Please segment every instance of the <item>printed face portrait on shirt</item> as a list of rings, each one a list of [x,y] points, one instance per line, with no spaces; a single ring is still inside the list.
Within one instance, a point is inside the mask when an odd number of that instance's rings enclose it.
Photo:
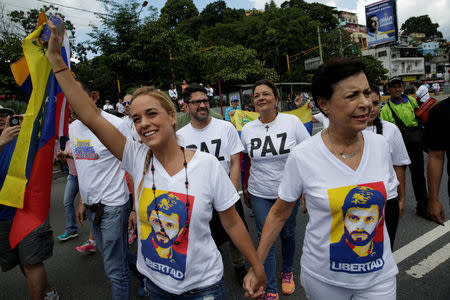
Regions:
[[[151,235],[153,240],[159,247],[166,248],[171,247],[181,233],[186,222],[187,218],[187,214],[186,205],[180,200],[172,194],[164,194],[153,200],[153,202],[148,206],[147,210],[148,220],[151,225],[152,229]]]
[[[328,190],[328,192],[333,219],[332,223],[330,241],[330,268],[332,271],[352,273],[365,273],[375,271],[379,269],[384,265],[383,256],[383,244],[384,240],[383,233],[384,220],[383,215],[384,207],[386,196],[386,191],[383,182],[378,182],[356,186],[350,186]]]
[[[152,189],[145,187],[139,200],[139,208],[138,212],[139,220],[139,237],[141,244],[141,251],[144,262],[149,269],[171,277],[176,280],[184,280],[186,265],[186,258],[189,241],[189,229],[185,226],[192,212],[191,208],[194,202],[194,197],[183,194],[167,191],[155,190],[156,199],[154,197]],[[189,199],[189,209],[186,205],[187,196]]]

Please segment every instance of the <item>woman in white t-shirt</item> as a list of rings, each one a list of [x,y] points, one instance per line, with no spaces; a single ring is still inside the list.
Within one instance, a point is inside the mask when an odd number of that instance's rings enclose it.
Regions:
[[[391,249],[393,249],[394,242],[399,219],[403,214],[405,205],[405,167],[411,163],[400,131],[397,126],[390,122],[383,120],[379,117],[381,105],[379,93],[379,89],[377,85],[371,84],[371,91],[372,110],[369,116],[368,125],[365,130],[367,131],[376,133],[384,136],[388,142],[393,166],[395,172],[399,183],[397,190],[392,191],[391,199],[388,197],[385,210],[385,218],[387,230],[390,238]]]
[[[46,54],[56,78],[71,106],[79,118],[122,163],[123,168],[131,174],[136,183],[135,190],[135,206],[137,211],[138,249],[137,269],[146,277],[145,286],[152,299],[225,299],[226,295],[223,277],[223,265],[221,256],[211,236],[209,225],[213,208],[218,211],[224,228],[237,247],[256,270],[258,291],[255,296],[263,293],[266,278],[262,264],[258,261],[254,247],[247,231],[233,204],[240,198],[227,175],[215,157],[207,153],[185,150],[177,144],[175,132],[177,122],[175,106],[165,93],[150,87],[143,87],[136,90],[131,101],[131,115],[138,133],[143,143],[128,139],[103,117],[95,105],[71,75],[61,56],[62,37],[57,33],[56,27],[49,23],[52,32]]]
[[[302,122],[295,116],[287,114],[278,113],[277,106],[279,100],[278,91],[275,85],[269,80],[260,80],[254,84],[253,89],[255,111],[260,113],[259,118],[246,124],[242,129],[241,138],[247,158],[246,166],[250,165],[250,176],[243,186],[244,198],[248,206],[252,208],[258,233],[260,237],[266,217],[277,198],[277,190],[280,183],[283,169],[290,150],[296,145],[310,137]],[[295,242],[296,210],[294,210],[286,224],[281,231],[281,241],[283,258],[282,269],[282,290],[284,294],[292,294],[295,287],[292,270],[295,248]],[[273,246],[264,263],[267,278],[266,299],[277,299],[278,295],[277,290],[275,250]]]
[[[278,192],[278,198],[267,217],[258,249],[258,256],[261,260],[265,258],[284,223],[288,219],[300,196],[304,195],[309,217],[306,228],[301,261],[301,282],[309,299],[396,299],[396,280],[395,276],[398,272],[391,250],[384,220],[384,208],[386,200],[391,198],[391,194],[398,184],[390,159],[389,146],[383,136],[364,131],[371,109],[370,88],[364,72],[363,62],[344,59],[335,59],[320,67],[313,78],[312,87],[313,97],[320,109],[330,120],[329,127],[294,148],[288,158]],[[251,269],[243,284],[248,288],[252,273]]]

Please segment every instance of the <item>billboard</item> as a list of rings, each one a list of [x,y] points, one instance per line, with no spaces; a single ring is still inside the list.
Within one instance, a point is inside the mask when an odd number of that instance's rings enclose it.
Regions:
[[[397,40],[398,33],[397,18],[396,13],[395,0],[383,0],[366,6],[365,8],[366,16],[368,47],[372,47],[378,45],[394,42]]]
[[[316,70],[321,65],[321,61],[320,57],[313,57],[315,58],[307,59],[306,59],[304,63],[305,65],[305,70],[307,71]]]

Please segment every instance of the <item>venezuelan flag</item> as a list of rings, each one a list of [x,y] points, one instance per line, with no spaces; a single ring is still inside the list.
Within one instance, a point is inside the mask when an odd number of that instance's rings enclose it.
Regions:
[[[45,48],[37,41],[44,27],[43,23],[23,41],[23,50],[32,85],[32,92],[12,156],[8,168],[7,174],[0,191],[0,204],[18,208],[15,215],[10,233],[10,242],[12,249],[28,234],[45,221],[48,215],[50,203],[54,153],[55,137],[68,133],[68,107],[45,55]],[[70,52],[67,35],[66,34],[62,54],[67,65],[69,65]],[[21,74],[21,78],[16,78],[17,82],[23,79],[27,71],[23,69],[12,74]]]
[[[301,107],[290,111],[286,111],[282,113],[284,113],[291,114],[297,116],[302,122],[309,133],[311,136],[312,134],[313,125],[312,118],[312,112],[310,108],[306,104]]]
[[[312,111],[306,104],[301,107],[294,110],[282,112],[283,113],[291,114],[297,116],[302,122],[310,134],[311,136],[313,127],[312,116]],[[255,120],[259,115],[259,113],[239,110],[236,110],[234,115],[232,116],[231,121],[240,133],[244,125],[251,121]]]

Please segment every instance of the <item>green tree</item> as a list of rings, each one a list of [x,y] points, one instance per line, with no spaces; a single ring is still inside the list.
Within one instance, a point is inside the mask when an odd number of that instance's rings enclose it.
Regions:
[[[442,38],[443,36],[441,32],[436,29],[440,28],[438,23],[433,23],[428,15],[421,15],[423,16],[412,17],[408,18],[401,26],[401,30],[403,30],[406,34],[417,33],[424,33],[428,37],[432,37],[434,36]]]
[[[247,49],[240,45],[232,47],[219,46],[210,51],[205,51],[203,55],[203,61],[205,66],[207,66],[206,71],[205,80],[209,82],[216,82],[220,80],[230,84],[235,83],[253,82],[261,78],[265,78],[277,81],[279,77],[273,68],[264,68],[263,63],[256,58],[256,51],[252,49]]]
[[[198,11],[192,0],[167,0],[164,6],[161,10],[161,18],[165,20],[169,27],[173,28],[181,22],[181,21],[189,19],[193,17],[198,16]]]
[[[383,67],[382,62],[373,56],[369,55],[370,56],[363,56],[361,59],[364,64],[365,64],[366,68],[366,75],[370,83],[371,82],[372,82],[376,84],[380,82],[382,80],[386,80],[387,76],[388,70]]]
[[[66,26],[66,30],[70,33],[69,38],[71,39],[71,43],[73,43],[75,36],[75,28],[71,22],[62,14],[58,11],[59,9],[58,7],[51,5],[45,5],[40,9],[31,9],[27,11],[19,10],[11,11],[8,15],[10,19],[14,24],[15,28],[20,35],[24,38],[25,37],[35,30],[36,24],[41,11],[45,12],[47,16],[54,15],[58,14],[64,21]]]

